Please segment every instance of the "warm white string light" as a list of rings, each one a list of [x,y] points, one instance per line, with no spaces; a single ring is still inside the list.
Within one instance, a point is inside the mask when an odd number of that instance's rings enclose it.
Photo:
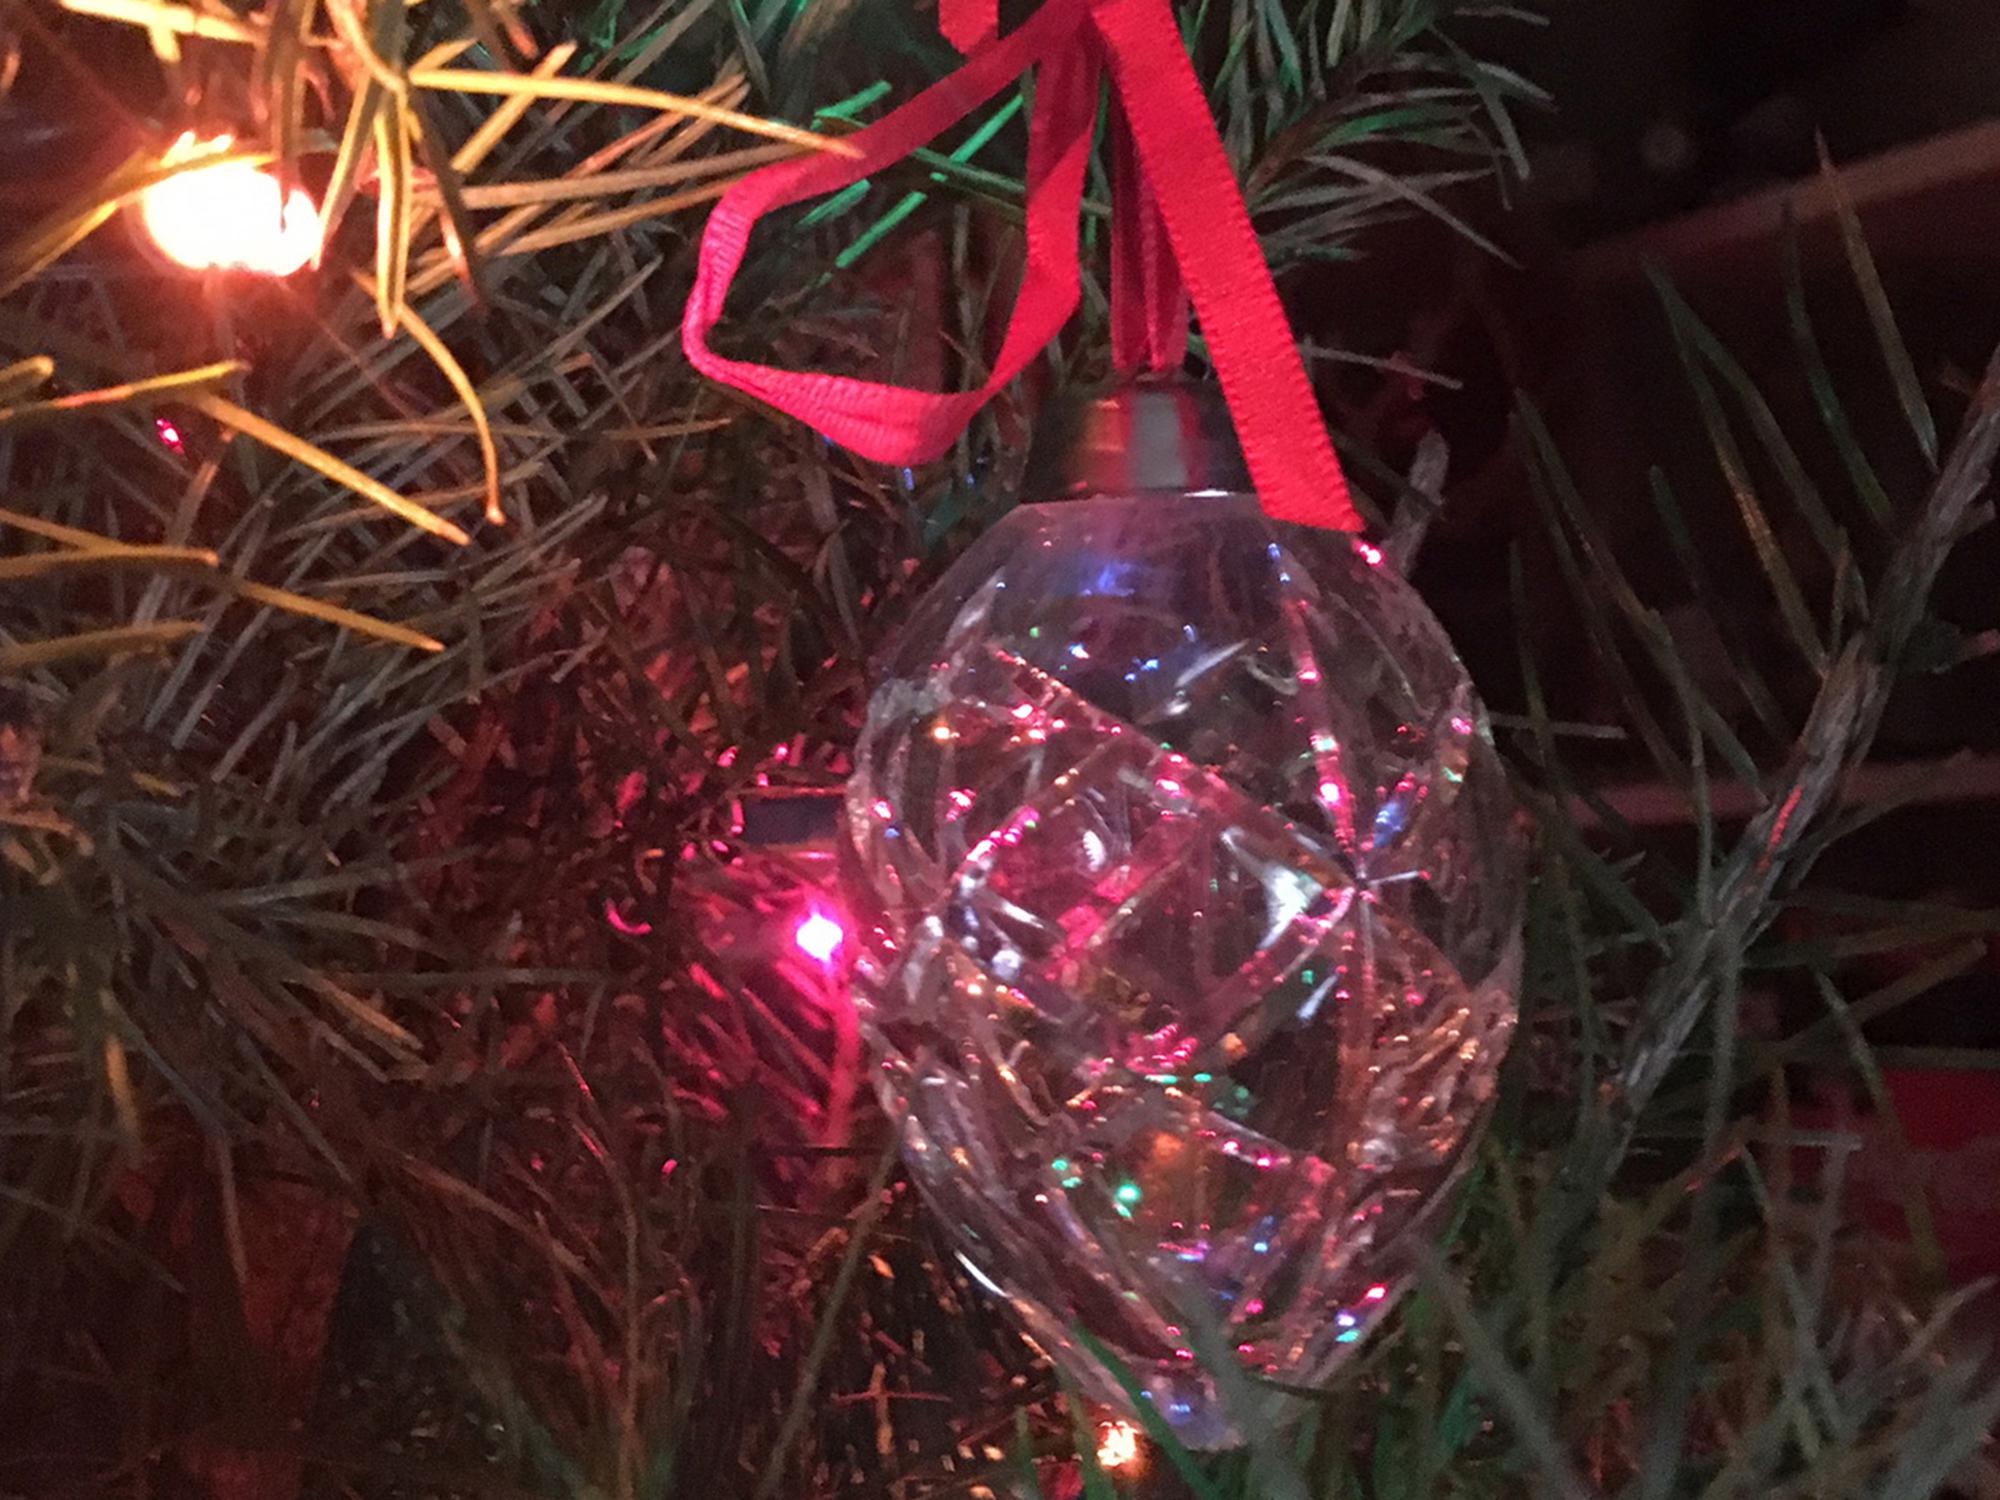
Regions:
[[[310,195],[296,186],[287,195],[272,174],[243,160],[229,160],[183,170],[143,190],[138,201],[142,220],[153,241],[168,258],[191,269],[239,269],[276,277],[288,276],[317,258],[323,234],[319,213]],[[163,165],[173,166],[225,151],[233,144],[228,135],[202,140],[189,130],[164,154]]]
[[[1097,1460],[1101,1468],[1108,1472],[1132,1469],[1140,1463],[1142,1455],[1141,1440],[1138,1428],[1131,1422],[1121,1418],[1102,1421],[1097,1428],[1098,1439]]]

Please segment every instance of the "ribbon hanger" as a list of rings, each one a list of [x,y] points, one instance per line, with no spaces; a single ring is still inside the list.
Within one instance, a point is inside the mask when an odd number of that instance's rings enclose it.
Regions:
[[[1199,320],[1262,505],[1272,519],[1346,531],[1362,529],[1234,176],[1167,0],[1048,0],[1011,34],[998,36],[995,0],[943,0],[941,28],[969,56],[963,66],[847,140],[855,155],[814,154],[765,167],[734,183],[709,218],[683,323],[683,344],[697,369],[790,414],[864,457],[898,466],[930,461],[948,450],[980,407],[1011,382],[1058,333],[1080,301],[1078,225],[1103,76],[1108,66],[1113,90],[1113,354],[1121,371],[1178,369],[1186,351],[1188,302]],[[817,372],[786,370],[720,356],[708,344],[755,223],[764,213],[849,186],[906,156],[987,102],[1032,66],[1039,69],[1029,130],[1025,266],[1022,284],[990,376],[974,391],[939,393]]]

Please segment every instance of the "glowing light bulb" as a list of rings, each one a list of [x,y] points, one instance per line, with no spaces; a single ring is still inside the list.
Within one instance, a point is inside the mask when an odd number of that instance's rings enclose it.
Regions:
[[[1099,1423],[1097,1457],[1100,1467],[1107,1471],[1115,1471],[1136,1466],[1141,1458],[1141,1444],[1139,1431],[1134,1424],[1123,1419],[1114,1419]]]
[[[814,910],[794,930],[794,942],[799,949],[821,964],[828,964],[844,942],[845,930],[841,923],[822,911]]]
[[[629,936],[643,936],[651,934],[653,930],[652,924],[642,919],[627,918],[620,910],[617,901],[607,897],[604,903],[604,911],[607,922],[616,930]]]
[[[276,277],[288,276],[318,257],[324,228],[310,194],[296,187],[287,196],[273,175],[244,161],[234,160],[186,169],[145,189],[138,198],[142,220],[156,245],[170,259],[191,269],[239,269]],[[200,141],[192,131],[184,133],[163,156],[163,165],[174,166],[228,150],[233,140],[227,135]]]

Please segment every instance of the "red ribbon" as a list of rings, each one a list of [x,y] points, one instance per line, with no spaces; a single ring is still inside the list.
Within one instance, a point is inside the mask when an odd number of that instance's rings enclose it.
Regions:
[[[1158,372],[1177,372],[1185,361],[1188,341],[1188,298],[1169,235],[1137,152],[1137,144],[1115,98],[1111,118],[1113,160],[1111,333],[1114,364],[1124,374],[1146,369]]]
[[[1077,229],[1104,65],[1108,62],[1126,130],[1116,131],[1112,332],[1119,368],[1174,369],[1185,351],[1183,284],[1198,316],[1262,504],[1273,519],[1347,531],[1362,529],[1242,198],[1167,0],[1048,0],[1016,31],[997,38],[992,0],[951,0],[942,18],[948,36],[973,48],[965,65],[849,139],[854,156],[818,153],[765,168],[738,181],[721,200],[706,226],[697,277],[684,314],[684,345],[695,367],[790,414],[866,458],[902,466],[944,454],[981,406],[1013,380],[1058,333],[1080,299]],[[846,187],[909,154],[992,98],[1030,66],[1040,66],[1029,132],[1025,270],[1019,296],[988,380],[975,391],[936,393],[822,373],[783,370],[718,355],[707,345],[756,220],[766,212]]]
[[[939,0],[939,29],[948,41],[963,54],[969,55],[997,38],[999,23],[998,0]]]

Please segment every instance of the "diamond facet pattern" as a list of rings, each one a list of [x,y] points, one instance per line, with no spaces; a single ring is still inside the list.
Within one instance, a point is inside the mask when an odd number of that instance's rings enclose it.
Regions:
[[[1396,1248],[1441,1197],[1484,1115],[1515,1017],[1524,872],[1503,777],[1470,684],[1432,614],[1365,543],[1270,524],[1250,497],[1145,496],[1024,505],[981,540],[920,605],[871,708],[849,793],[846,862],[862,948],[856,973],[863,1017],[913,1173],[974,1276],[1011,1302],[1035,1339],[1100,1398],[1122,1402],[1116,1383],[1071,1332],[1080,1325],[1112,1351],[1189,1444],[1219,1446],[1241,1435],[1207,1371],[1230,1349],[1248,1374],[1295,1384],[1322,1380],[1388,1305],[1409,1267]]]

